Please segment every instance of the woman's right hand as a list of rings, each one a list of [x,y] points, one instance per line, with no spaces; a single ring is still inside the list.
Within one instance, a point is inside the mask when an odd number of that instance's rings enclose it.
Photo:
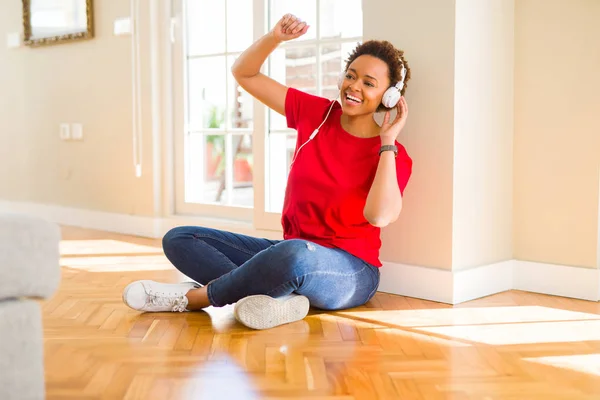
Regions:
[[[247,92],[267,106],[281,115],[285,116],[285,104],[288,87],[274,79],[260,72],[261,67],[269,56],[277,47],[281,42],[291,40],[299,37],[305,34],[309,28],[307,24],[290,14],[286,14],[279,20],[274,28],[254,43],[237,58],[232,68],[232,72],[236,80]]]
[[[281,42],[287,41],[298,38],[306,33],[309,27],[305,22],[299,19],[295,16],[291,14],[286,14],[281,18],[271,32],[277,41]]]

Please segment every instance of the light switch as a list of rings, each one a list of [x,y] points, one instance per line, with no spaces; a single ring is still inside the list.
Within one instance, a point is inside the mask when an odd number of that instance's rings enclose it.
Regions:
[[[20,33],[17,32],[7,33],[7,46],[9,49],[12,48],[16,48],[20,47],[21,43],[21,40]]]
[[[70,133],[70,125],[67,123],[61,123],[60,126],[60,133],[59,133],[61,141],[62,140],[69,140],[71,136]]]
[[[115,36],[132,34],[130,33],[132,32],[131,25],[131,18],[128,17],[124,18],[120,18],[114,21],[114,34]]]
[[[83,128],[82,124],[78,123],[73,123],[71,127],[71,136],[73,140],[83,140]]]

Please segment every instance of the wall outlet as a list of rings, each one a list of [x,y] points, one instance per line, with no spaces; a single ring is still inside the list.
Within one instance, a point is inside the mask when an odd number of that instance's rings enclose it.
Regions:
[[[16,48],[20,47],[21,43],[21,37],[20,33],[17,32],[7,33],[7,48],[11,49],[12,48]]]
[[[113,30],[115,36],[126,35],[128,35],[132,33],[132,23],[131,18],[127,17],[125,18],[120,18],[114,21],[114,25]]]
[[[68,140],[71,138],[70,129],[70,125],[67,123],[61,123],[60,125],[60,129],[59,133],[61,141],[62,140]]]
[[[71,126],[71,138],[74,140],[83,140],[83,127],[81,123],[73,123]]]

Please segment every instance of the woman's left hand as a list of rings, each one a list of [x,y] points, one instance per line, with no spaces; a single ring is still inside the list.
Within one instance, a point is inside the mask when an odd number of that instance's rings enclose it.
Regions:
[[[393,144],[396,139],[404,127],[407,119],[408,111],[408,107],[404,96],[402,96],[398,103],[397,108],[397,114],[395,120],[390,124],[390,111],[386,112],[383,123],[381,128],[380,135],[382,141],[389,144]]]

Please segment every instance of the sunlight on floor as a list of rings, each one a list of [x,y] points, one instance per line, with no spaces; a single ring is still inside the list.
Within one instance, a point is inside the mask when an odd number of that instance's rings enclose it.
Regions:
[[[419,332],[407,331],[400,329],[388,328],[390,329],[381,329],[377,330],[379,340],[381,340],[379,333],[384,333],[388,336],[387,340],[393,343],[397,343],[403,346],[408,344],[409,345],[413,343],[419,343],[418,347],[422,345],[429,344],[433,346],[445,348],[468,347],[474,346],[472,344],[450,339],[452,338],[442,338],[425,334]]]
[[[600,320],[600,315],[584,313],[539,306],[511,306],[507,307],[455,308],[377,311],[342,311],[335,314],[349,316],[358,318],[366,322],[370,321],[398,325],[406,327],[429,327],[436,326],[459,325],[499,324],[532,322],[555,321]]]
[[[97,257],[69,257],[60,259],[60,263],[61,267],[65,267],[84,270],[91,272],[105,272],[128,271],[147,271],[174,270],[174,268],[165,256],[159,255],[144,255],[142,256],[119,256]]]
[[[135,244],[116,240],[63,240],[60,244],[60,266],[92,272],[145,271],[174,270],[173,266],[164,255],[162,248]]]
[[[140,245],[116,240],[62,240],[60,243],[60,252],[61,256],[95,255],[110,254],[163,254],[162,248],[158,247]]]
[[[366,322],[360,319],[351,319],[351,326],[360,329],[377,329],[377,332],[382,332],[389,336],[394,336],[391,343],[402,340],[415,340],[430,343],[434,345],[446,347],[470,347],[470,344],[449,339],[432,336],[410,330],[401,329],[409,326],[399,326],[396,328],[388,328],[387,321],[381,320],[377,321],[373,318],[369,318],[370,322]],[[343,312],[337,312],[333,314],[320,314],[318,317],[324,327],[326,323],[339,325],[344,321],[343,314],[361,314],[358,312],[353,313]],[[331,331],[338,332],[338,328],[334,327]],[[366,312],[369,316],[377,312]],[[402,311],[393,311],[397,313]],[[386,312],[393,312],[391,311],[383,311]],[[387,338],[382,339],[387,341]],[[309,316],[308,318],[313,318]]]
[[[457,326],[426,328],[420,328],[423,332],[492,345],[510,345],[588,341],[600,341],[600,320],[590,321],[546,322],[521,324]]]
[[[511,307],[497,307],[450,309],[372,311],[340,312],[336,314],[369,323],[380,323],[386,326],[394,326],[400,328],[412,328],[425,334],[433,334],[442,337],[492,345],[504,345],[583,341],[588,340],[600,340],[600,315],[536,306],[515,306]]]
[[[209,307],[204,309],[203,312],[205,313],[210,317],[212,329],[216,332],[226,332],[230,330],[237,323],[233,317],[233,305],[227,305],[222,307]]]
[[[583,354],[581,355],[553,356],[529,358],[523,358],[523,360],[531,362],[575,371],[600,376],[600,354]]]

